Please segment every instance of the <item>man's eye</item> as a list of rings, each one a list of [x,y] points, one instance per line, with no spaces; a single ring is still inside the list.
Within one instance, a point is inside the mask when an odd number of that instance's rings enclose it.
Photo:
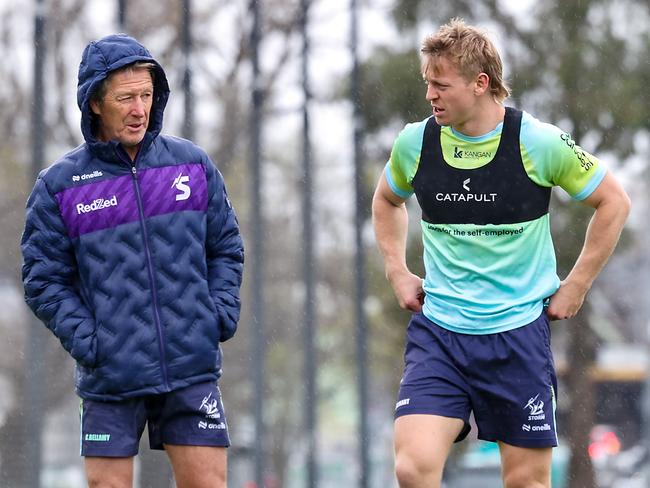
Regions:
[[[128,102],[133,98],[130,96],[119,96],[121,97],[117,97],[117,101],[120,102]]]

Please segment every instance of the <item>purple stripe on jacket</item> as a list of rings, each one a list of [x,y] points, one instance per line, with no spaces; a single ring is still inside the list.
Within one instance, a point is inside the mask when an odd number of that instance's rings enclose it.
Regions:
[[[135,189],[132,175],[111,178],[66,189],[56,195],[64,222],[70,238],[75,238],[88,233],[138,221],[139,213]],[[206,174],[201,163],[187,163],[180,165],[146,169],[137,174],[137,178],[145,217],[150,217],[184,211],[206,211],[208,202]]]

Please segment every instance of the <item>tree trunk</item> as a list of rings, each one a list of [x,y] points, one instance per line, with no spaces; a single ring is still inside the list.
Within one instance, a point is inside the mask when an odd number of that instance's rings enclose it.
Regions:
[[[568,430],[571,453],[569,470],[570,476],[569,488],[590,488],[596,486],[593,467],[588,452],[590,434],[595,418],[595,395],[594,384],[590,373],[595,363],[597,345],[595,336],[589,325],[589,307],[585,304],[580,314],[569,323],[569,349],[566,354],[569,358],[567,377],[567,389],[569,400]]]

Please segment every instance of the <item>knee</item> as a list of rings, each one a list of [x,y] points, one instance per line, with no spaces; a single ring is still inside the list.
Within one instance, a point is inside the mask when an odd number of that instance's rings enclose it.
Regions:
[[[132,479],[128,476],[118,471],[114,472],[101,472],[94,471],[86,473],[88,488],[132,488]]]
[[[215,488],[227,488],[227,477],[226,472],[220,472],[216,479],[216,484],[214,485],[208,485],[211,486],[215,486]]]
[[[103,487],[102,482],[98,477],[87,475],[87,480],[88,488],[101,488]]]
[[[440,483],[442,476],[442,466],[438,466],[433,460],[410,455],[405,453],[402,453],[396,456],[395,465],[395,474],[399,484],[400,488],[409,488],[419,486],[423,486],[424,482],[428,486],[437,486],[432,483]]]
[[[87,476],[88,488],[127,488],[128,485],[116,480],[111,480],[101,476]]]
[[[550,488],[550,481],[549,476],[545,473],[540,473],[532,472],[524,468],[521,468],[504,474],[503,478],[504,484],[504,488]]]
[[[410,459],[406,459],[404,455],[395,459],[395,474],[400,487],[405,488],[412,486],[414,486],[417,481],[418,477],[417,469],[414,463]]]

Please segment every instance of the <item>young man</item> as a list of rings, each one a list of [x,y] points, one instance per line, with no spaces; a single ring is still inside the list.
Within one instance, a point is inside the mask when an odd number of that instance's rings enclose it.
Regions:
[[[407,331],[405,366],[395,413],[396,474],[401,488],[439,488],[444,465],[452,444],[468,434],[470,411],[475,415],[479,438],[499,443],[505,487],[550,487],[551,448],[557,445],[555,419],[556,379],[550,347],[549,320],[572,318],[578,311],[591,285],[615,247],[630,208],[630,201],[619,183],[596,159],[576,145],[566,133],[525,113],[501,104],[510,93],[503,80],[501,58],[486,34],[456,18],[424,41],[422,70],[433,115],[422,122],[407,125],[397,138],[373,198],[373,219],[377,241],[385,261],[386,274],[401,307],[414,312]],[[581,253],[567,278],[559,281],[550,233],[548,208],[551,188],[556,185],[595,209]],[[422,212],[425,280],[410,272],[406,264],[407,216],[405,200],[415,193]]]
[[[220,344],[234,335],[240,311],[239,291],[242,275],[243,249],[236,217],[228,199],[222,177],[206,153],[189,141],[160,134],[169,90],[165,73],[145,47],[126,35],[112,35],[90,43],[84,51],[79,70],[78,95],[84,143],[40,173],[27,204],[26,224],[22,242],[25,300],[76,361],[76,388],[81,400],[81,448],[90,487],[132,487],[133,461],[146,423],[153,449],[166,449],[179,488],[226,487],[226,448],[230,442],[217,379],[221,372]]]

